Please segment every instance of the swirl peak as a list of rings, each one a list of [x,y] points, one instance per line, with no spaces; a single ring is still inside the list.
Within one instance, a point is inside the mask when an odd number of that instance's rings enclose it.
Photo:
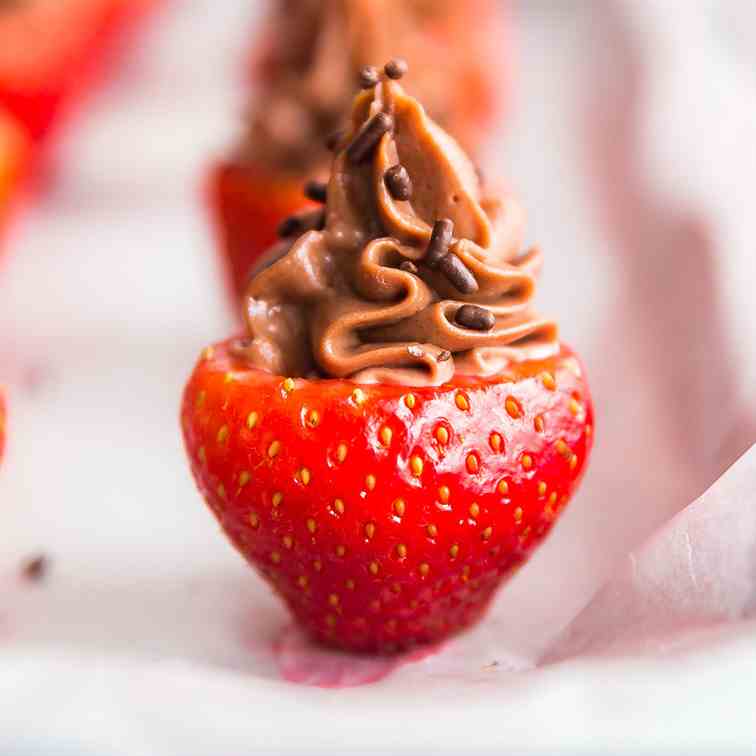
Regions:
[[[252,277],[244,300],[250,340],[241,351],[254,365],[277,373],[349,377],[359,382],[388,382],[409,385],[439,385],[459,372],[486,376],[501,371],[508,361],[546,357],[558,351],[556,324],[536,316],[531,307],[541,257],[537,249],[521,253],[524,219],[520,206],[509,197],[497,198],[486,195],[474,166],[454,139],[429,119],[421,104],[405,92],[399,81],[407,67],[402,61],[390,61],[381,75],[365,77],[365,89],[355,97],[350,128],[337,142],[323,210],[291,222],[288,236],[269,253],[269,265]]]

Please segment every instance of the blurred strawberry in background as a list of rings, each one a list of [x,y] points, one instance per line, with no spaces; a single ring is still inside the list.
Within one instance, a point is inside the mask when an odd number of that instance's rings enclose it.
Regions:
[[[38,159],[42,145],[46,144],[76,103],[104,72],[113,43],[132,27],[159,0],[8,0],[0,3],[0,233],[5,226],[20,187],[31,163]]]
[[[148,9],[156,4],[155,0],[17,0],[0,4],[0,104],[20,122],[33,140],[39,142],[49,136],[74,101],[79,98],[102,71],[107,47]]]
[[[76,103],[104,72],[111,47],[159,0],[0,0],[0,245],[14,209],[19,204],[25,180],[33,176],[33,169],[50,139]],[[0,390],[0,459],[5,445],[5,401]]]
[[[473,0],[464,4],[443,0],[278,0],[250,57],[249,70],[254,94],[243,134],[231,155],[216,167],[210,179],[210,199],[216,218],[220,244],[234,300],[241,294],[253,264],[276,239],[278,226],[287,216],[308,206],[302,190],[307,180],[327,176],[331,156],[325,146],[329,135],[345,125],[344,116],[364,66],[378,65],[397,56],[409,63],[405,81],[409,91],[421,96],[431,116],[473,154],[477,153],[501,107],[502,81],[508,77],[506,23],[501,5],[493,0]]]

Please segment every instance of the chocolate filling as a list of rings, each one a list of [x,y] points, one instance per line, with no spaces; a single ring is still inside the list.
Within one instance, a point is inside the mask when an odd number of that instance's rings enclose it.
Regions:
[[[335,157],[328,186],[324,229],[304,231],[284,254],[251,278],[245,297],[245,311],[250,343],[237,351],[255,366],[281,375],[348,377],[359,382],[387,382],[408,385],[440,385],[457,373],[487,375],[498,373],[510,360],[542,359],[558,351],[556,324],[535,314],[532,304],[541,257],[536,249],[522,255],[523,215],[515,200],[484,195],[474,168],[455,141],[440,129],[396,81],[384,77],[374,88],[360,92],[355,101],[351,128]],[[403,165],[415,189],[410,200],[396,199],[384,180],[388,169]]]

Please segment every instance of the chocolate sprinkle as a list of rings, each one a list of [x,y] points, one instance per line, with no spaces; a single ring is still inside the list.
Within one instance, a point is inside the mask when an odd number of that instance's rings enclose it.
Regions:
[[[455,253],[449,253],[442,258],[438,264],[439,269],[454,287],[463,294],[470,294],[478,291],[478,283],[473,275],[461,259]]]
[[[418,269],[416,265],[412,261],[408,260],[404,260],[399,266],[399,269],[406,272],[416,275],[418,274]]]
[[[34,582],[39,582],[43,580],[48,572],[49,564],[49,560],[45,555],[40,554],[26,561],[21,568],[21,576],[25,579]]]
[[[375,86],[380,81],[380,75],[378,70],[375,66],[366,65],[359,71],[359,78],[360,86],[364,89],[369,89]]]
[[[325,145],[328,150],[332,152],[336,150],[342,140],[344,136],[344,130],[337,130],[328,136],[325,141]]]
[[[455,317],[455,322],[459,325],[465,328],[478,331],[489,331],[495,326],[495,316],[490,310],[476,305],[469,304],[465,304],[457,310]]]
[[[439,219],[434,224],[429,242],[424,259],[424,261],[430,268],[436,268],[440,262],[447,254],[452,240],[454,227],[453,222],[449,219]]]
[[[384,179],[389,192],[395,200],[406,201],[412,197],[413,188],[411,180],[405,167],[399,163],[386,170],[384,175]]]
[[[280,223],[277,229],[277,235],[282,238],[286,238],[295,234],[300,230],[300,222],[296,216],[289,216]]]
[[[278,228],[278,233],[279,237],[284,238],[301,234],[309,230],[323,230],[325,223],[325,212],[321,209],[288,217],[282,221]]]
[[[306,183],[304,189],[304,196],[315,202],[321,203],[325,203],[327,198],[327,184],[322,182],[311,180]]]
[[[384,70],[387,76],[391,79],[397,80],[402,78],[408,72],[408,64],[404,59],[396,58],[391,60],[384,66]]]
[[[383,135],[394,128],[394,118],[386,112],[379,112],[370,118],[361,128],[347,149],[348,159],[354,164],[359,164],[370,158]]]
[[[437,354],[436,359],[437,362],[443,362],[447,361],[452,358],[452,353],[448,350],[443,350]]]

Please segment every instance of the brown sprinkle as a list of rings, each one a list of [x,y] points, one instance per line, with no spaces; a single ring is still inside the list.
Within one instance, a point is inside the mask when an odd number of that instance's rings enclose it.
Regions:
[[[279,237],[284,238],[300,234],[309,230],[323,230],[325,223],[325,214],[323,210],[316,210],[288,217],[282,221],[277,230]]]
[[[412,261],[408,260],[404,260],[399,267],[400,270],[416,275],[418,274],[418,269],[416,265]]]
[[[25,579],[32,582],[40,582],[46,577],[49,567],[49,560],[45,555],[41,554],[27,560],[21,567],[21,576]]]
[[[385,74],[391,79],[397,80],[402,78],[408,72],[408,64],[404,59],[396,58],[389,61],[384,67]]]
[[[473,275],[461,259],[455,253],[449,253],[440,260],[438,267],[444,275],[457,290],[463,294],[470,294],[478,291],[478,283]]]
[[[354,164],[359,164],[370,158],[374,150],[383,136],[394,128],[394,118],[386,112],[379,112],[365,122],[347,149],[347,158]]]
[[[296,216],[289,216],[280,223],[277,229],[277,233],[279,237],[284,238],[295,235],[299,231],[300,225]]]
[[[384,180],[390,194],[395,200],[404,201],[411,199],[413,191],[413,186],[409,175],[405,167],[399,163],[386,170],[384,176]]]
[[[315,202],[321,203],[325,203],[327,198],[327,183],[312,180],[305,183],[304,192],[305,197]]]
[[[452,358],[452,353],[448,350],[443,350],[437,354],[436,359],[437,362],[443,362],[447,361]]]
[[[448,254],[449,247],[452,241],[454,226],[452,221],[447,218],[437,220],[434,224],[424,260],[427,265],[432,268],[436,268],[444,257]]]
[[[485,308],[475,305],[469,304],[465,304],[457,310],[455,317],[455,322],[459,325],[465,328],[478,331],[490,331],[495,324],[495,317],[491,311]]]
[[[364,89],[369,89],[375,86],[380,81],[380,74],[377,68],[373,66],[367,65],[362,67],[359,73],[359,80],[360,86]]]

